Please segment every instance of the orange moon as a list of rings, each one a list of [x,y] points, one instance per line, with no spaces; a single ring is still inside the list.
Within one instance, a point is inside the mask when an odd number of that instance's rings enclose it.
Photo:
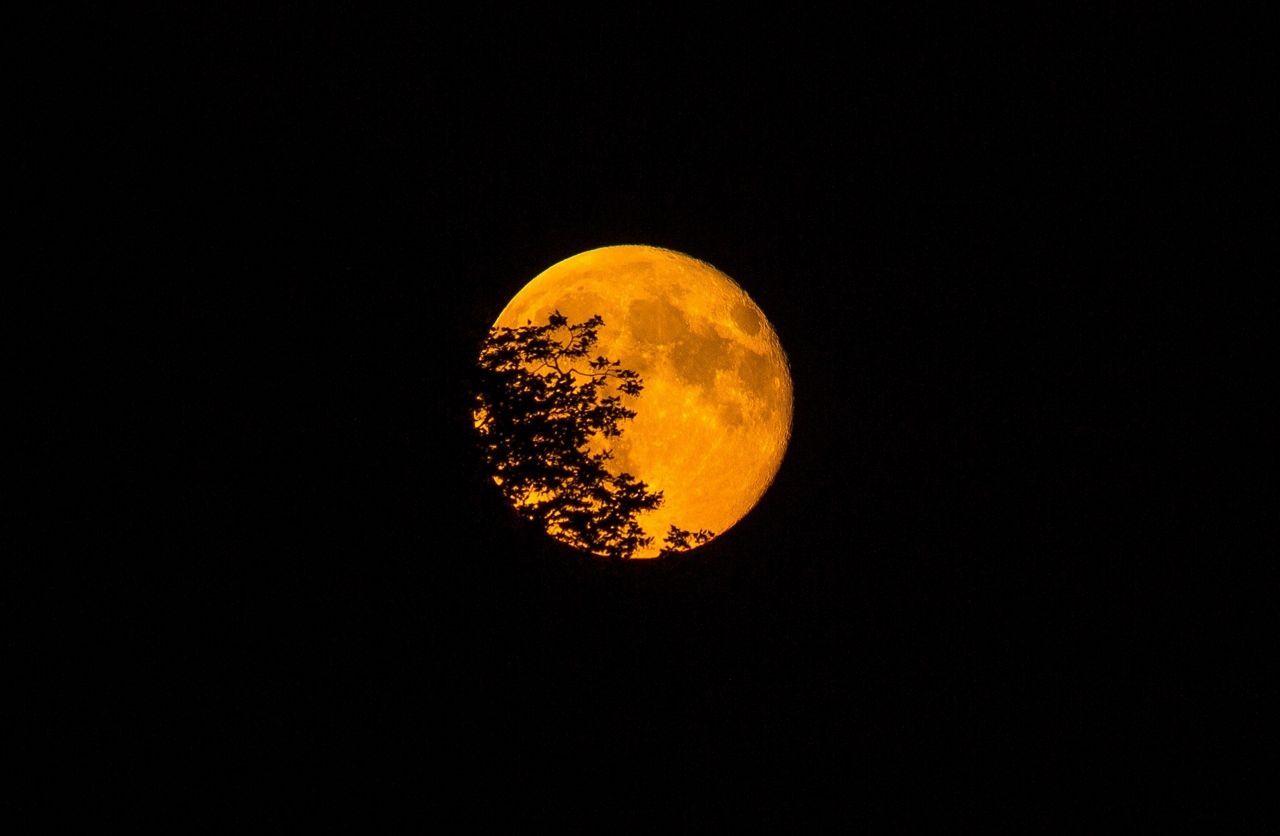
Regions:
[[[601,354],[640,374],[645,389],[625,403],[637,416],[622,424],[622,436],[608,440],[614,473],[627,472],[663,493],[662,506],[637,518],[654,544],[636,553],[637,558],[656,558],[669,525],[724,534],[754,507],[776,476],[789,441],[793,408],[792,383],[786,356],[767,317],[741,287],[713,266],[678,252],[641,244],[596,248],[560,261],[533,278],[507,305],[493,325],[505,328],[544,323],[557,310],[574,323],[598,314],[605,320],[592,354]]]

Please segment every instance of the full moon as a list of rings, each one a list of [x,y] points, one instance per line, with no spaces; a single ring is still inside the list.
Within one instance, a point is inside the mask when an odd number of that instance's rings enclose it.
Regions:
[[[599,353],[640,374],[645,389],[625,404],[637,414],[622,425],[622,435],[608,440],[614,473],[627,472],[663,493],[663,504],[637,518],[654,544],[635,553],[636,558],[655,558],[669,525],[724,534],[754,507],[776,476],[789,441],[793,406],[792,383],[786,358],[775,331],[762,311],[739,285],[711,265],[674,251],[641,244],[596,248],[560,261],[533,278],[507,305],[493,325],[510,328],[543,323],[556,310],[575,323],[599,314],[604,320],[593,355]]]

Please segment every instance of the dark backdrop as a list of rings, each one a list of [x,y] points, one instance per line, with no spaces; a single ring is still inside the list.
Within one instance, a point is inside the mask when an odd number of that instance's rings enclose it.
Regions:
[[[1177,277],[1200,268],[1180,213],[1201,179],[1208,146],[1177,127],[1197,77],[1157,24],[1072,8],[1030,19],[891,11],[820,19],[802,11],[712,17],[638,9],[567,18],[488,7],[448,24],[424,8],[390,15],[261,10],[164,16],[147,58],[119,49],[120,76],[84,75],[102,138],[91,167],[121,222],[108,236],[123,290],[131,373],[146,381],[129,408],[148,417],[136,435],[162,462],[156,474],[133,477],[148,499],[130,506],[136,534],[156,545],[156,627],[174,642],[154,663],[168,709],[144,737],[169,793],[201,811],[263,803],[287,815],[324,812],[358,785],[375,787],[379,803],[482,818],[603,807],[624,818],[741,811],[791,824],[834,810],[850,822],[870,813],[996,815],[1014,823],[1139,821],[1174,798],[1211,821],[1232,813],[1214,767],[1229,738],[1195,731],[1208,695],[1183,662],[1219,650],[1203,645],[1177,575],[1195,488],[1209,478],[1189,452],[1198,427],[1176,407],[1212,377],[1211,366],[1182,347],[1198,332],[1197,299]],[[478,342],[510,296],[546,266],[582,250],[618,242],[667,246],[710,262],[740,282],[773,321],[791,361],[796,401],[792,443],[773,487],[748,519],[680,562],[609,566],[570,553],[515,522],[484,478],[472,449],[466,385]],[[105,20],[98,39],[109,47],[137,34]]]

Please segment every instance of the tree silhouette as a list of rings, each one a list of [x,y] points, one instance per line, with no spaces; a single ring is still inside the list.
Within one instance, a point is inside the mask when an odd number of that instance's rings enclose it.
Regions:
[[[667,534],[664,538],[664,548],[659,552],[663,556],[683,552],[708,542],[716,535],[711,531],[703,529],[692,532],[680,528],[672,524]]]
[[[556,310],[544,325],[492,328],[482,344],[478,364],[474,416],[484,458],[505,497],[522,517],[539,524],[549,533],[576,548],[617,559],[631,558],[637,550],[650,546],[653,540],[636,521],[639,513],[660,507],[663,495],[628,473],[611,473],[606,465],[613,457],[604,440],[622,435],[620,424],[637,414],[623,404],[623,397],[636,398],[644,388],[640,375],[603,356],[588,359],[604,321],[599,315],[574,324]],[[714,537],[710,531],[689,532],[672,525],[660,554],[683,552]]]

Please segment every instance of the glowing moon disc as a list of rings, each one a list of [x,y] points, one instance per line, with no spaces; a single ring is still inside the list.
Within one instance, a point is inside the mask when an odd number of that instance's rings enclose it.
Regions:
[[[494,324],[502,328],[544,323],[556,309],[576,323],[601,314],[605,323],[593,354],[602,354],[641,374],[645,390],[625,404],[637,413],[608,444],[614,454],[611,471],[629,473],[665,495],[662,506],[637,518],[655,544],[635,556],[654,558],[671,523],[690,531],[706,529],[722,535],[753,508],[775,477],[789,440],[792,417],[792,385],[786,357],[768,319],[740,286],[710,265],[678,252],[648,246],[632,245],[597,248],[560,261],[531,280],[508,304]]]

